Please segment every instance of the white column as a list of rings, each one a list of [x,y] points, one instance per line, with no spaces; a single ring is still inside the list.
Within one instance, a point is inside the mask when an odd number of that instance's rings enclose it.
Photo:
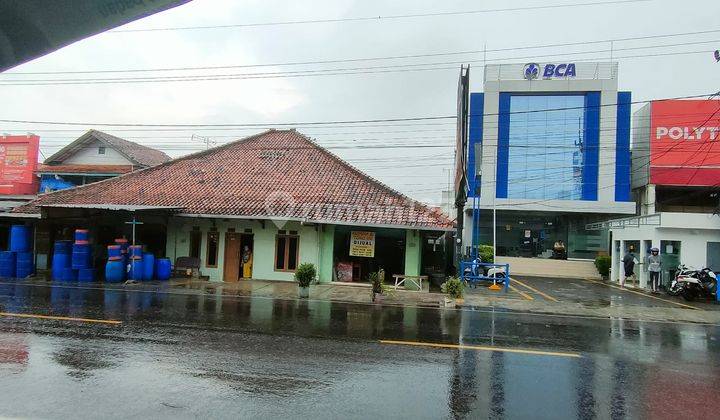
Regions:
[[[624,285],[625,281],[625,274],[623,261],[622,261],[625,255],[625,240],[621,240],[620,243],[619,257],[619,261],[618,280],[621,285]]]
[[[619,241],[613,239],[611,245],[611,258],[610,281],[613,282],[619,282],[619,261],[621,257],[618,255],[619,253],[617,250],[617,244]]]
[[[639,281],[639,287],[644,289],[647,288],[648,278],[649,274],[647,270],[648,268],[647,262],[648,252],[647,254],[648,249],[645,240],[641,239],[640,242],[640,251],[639,260],[641,264],[638,271]]]

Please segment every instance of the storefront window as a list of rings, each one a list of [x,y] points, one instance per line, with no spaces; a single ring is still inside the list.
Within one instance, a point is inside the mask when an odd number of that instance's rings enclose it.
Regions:
[[[288,231],[281,230],[276,237],[275,270],[278,271],[296,271],[299,255],[299,237],[296,231]]]
[[[517,199],[535,199],[580,200],[582,193],[582,184],[584,117],[585,96],[581,95],[512,95],[510,106],[508,177],[508,198]]]

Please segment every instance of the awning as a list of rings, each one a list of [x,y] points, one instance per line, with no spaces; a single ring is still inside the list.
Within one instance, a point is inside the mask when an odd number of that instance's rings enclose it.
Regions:
[[[87,37],[188,2],[190,0],[115,1],[80,0],[65,1],[24,0],[20,1],[0,1],[0,67],[0,72],[53,51]]]

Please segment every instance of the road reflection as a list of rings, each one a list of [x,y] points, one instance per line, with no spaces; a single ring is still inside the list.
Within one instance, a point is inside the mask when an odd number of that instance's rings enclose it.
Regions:
[[[259,375],[255,368],[207,364],[182,358],[170,359],[173,369],[192,371],[192,377],[216,380],[243,392],[291,396],[313,387],[330,393],[344,381],[360,381],[367,369],[382,369],[378,374],[396,375],[396,386],[407,387],[414,379],[397,380],[404,374],[397,363],[411,359],[414,367],[440,382],[448,416],[463,418],[611,418],[666,417],[667,413],[689,413],[672,405],[668,397],[679,384],[691,390],[692,398],[685,398],[691,413],[714,414],[720,408],[712,393],[720,384],[718,326],[559,317],[491,311],[465,311],[410,307],[364,305],[329,301],[234,297],[166,289],[158,291],[68,287],[64,285],[39,286],[0,282],[0,307],[3,312],[45,314],[73,317],[123,320],[123,326],[75,326],[58,321],[44,323],[6,318],[0,319],[0,375],[11,371],[23,372],[33,360],[33,350],[50,355],[44,366],[60,366],[68,377],[82,381],[106,371],[122,369],[130,356],[124,352],[63,337],[77,333],[86,338],[108,338],[124,334],[164,343],[170,327],[177,331],[170,342],[194,342],[192,336],[204,330],[243,333],[259,333],[272,338],[279,348],[299,337],[340,340],[350,346],[382,339],[580,353],[580,358],[464,349],[427,349],[375,344],[369,352],[381,352],[358,364],[346,364],[329,359],[328,364],[339,363],[343,366],[325,369],[343,373],[343,381],[333,381],[329,372],[312,378],[284,372],[293,369],[293,361],[277,365],[277,377],[287,376],[286,380]],[[38,333],[59,338],[59,345],[32,344]],[[414,401],[408,413],[422,412],[423,401]]]

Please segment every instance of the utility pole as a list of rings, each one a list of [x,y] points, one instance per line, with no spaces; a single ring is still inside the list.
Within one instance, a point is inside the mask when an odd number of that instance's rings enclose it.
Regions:
[[[455,264],[457,275],[461,275],[460,270],[460,263],[462,256],[462,236],[464,223],[465,209],[465,205],[467,201],[468,185],[468,170],[467,166],[468,146],[468,121],[469,99],[469,75],[470,67],[462,65],[460,71],[460,75],[458,80],[457,101],[456,138],[455,175],[454,186],[456,213],[456,227],[454,248],[455,250]]]

